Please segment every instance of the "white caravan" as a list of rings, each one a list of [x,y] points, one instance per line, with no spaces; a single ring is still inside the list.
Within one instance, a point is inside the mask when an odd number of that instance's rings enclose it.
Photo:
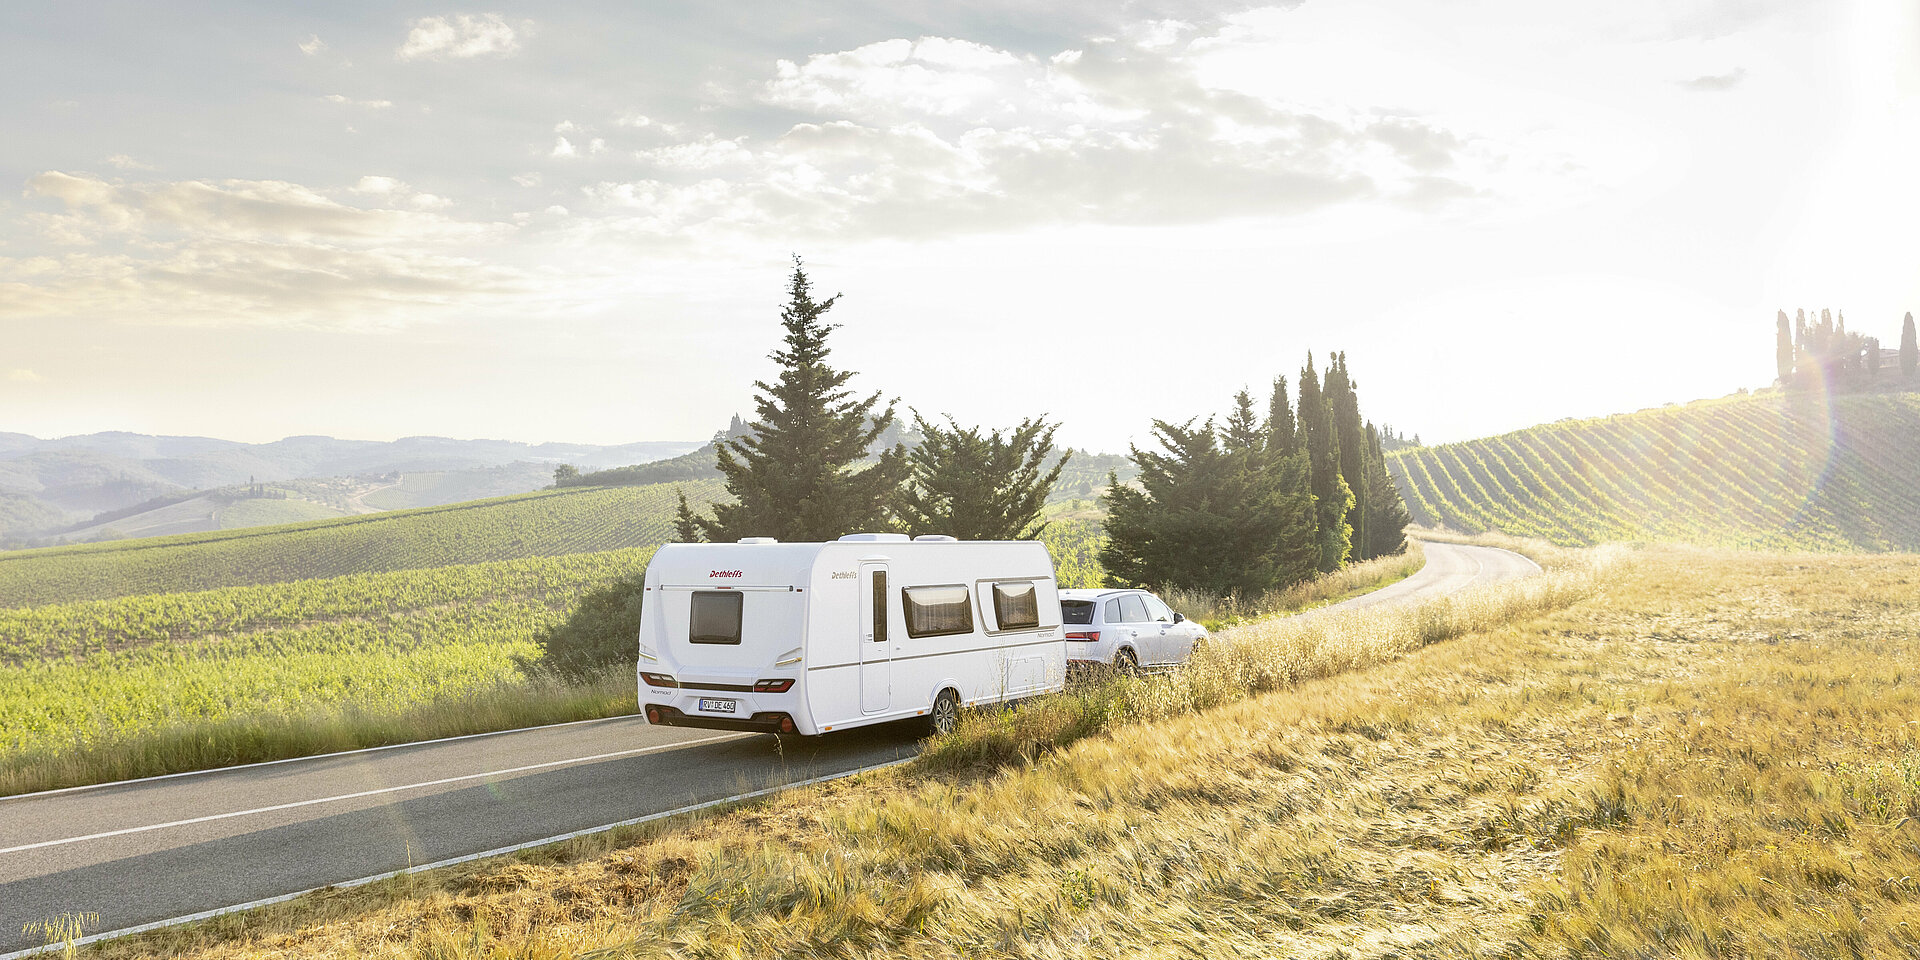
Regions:
[[[668,544],[659,549],[647,567],[638,663],[639,703],[652,724],[811,735],[904,718],[925,717],[936,732],[950,730],[962,706],[997,703],[1062,689],[1066,673],[1061,609],[1049,553],[1036,541],[961,542],[950,538],[858,533],[827,543],[780,543],[765,537],[726,544]]]

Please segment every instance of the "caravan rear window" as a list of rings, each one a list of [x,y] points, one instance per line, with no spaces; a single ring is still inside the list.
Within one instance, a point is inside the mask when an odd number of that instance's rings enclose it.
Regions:
[[[972,609],[969,589],[963,585],[908,587],[903,589],[903,605],[908,636],[916,639],[969,633],[973,631]]]
[[[1039,610],[1035,588],[1031,582],[994,583],[992,592],[995,611],[995,620],[1000,630],[1035,629],[1039,624]]]
[[[695,591],[692,596],[689,640],[694,643],[738,645],[741,641],[742,594],[728,591]]]

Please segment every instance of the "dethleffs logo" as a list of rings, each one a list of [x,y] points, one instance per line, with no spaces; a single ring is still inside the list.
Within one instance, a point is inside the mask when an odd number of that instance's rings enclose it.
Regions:
[[[715,570],[709,573],[709,578],[739,578],[743,576],[743,572],[739,570]]]

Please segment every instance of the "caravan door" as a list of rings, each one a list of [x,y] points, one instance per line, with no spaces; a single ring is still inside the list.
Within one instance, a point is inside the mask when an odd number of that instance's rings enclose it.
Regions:
[[[880,713],[890,707],[891,649],[889,634],[890,589],[887,563],[864,560],[860,565],[860,701],[862,714]]]

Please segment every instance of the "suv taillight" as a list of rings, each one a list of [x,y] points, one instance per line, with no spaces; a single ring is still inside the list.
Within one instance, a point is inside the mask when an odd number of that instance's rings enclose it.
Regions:
[[[679,686],[675,678],[665,675],[644,672],[639,675],[650,686],[661,688],[675,688]]]
[[[763,679],[756,681],[753,687],[754,692],[783,693],[788,691],[793,685],[795,680],[791,678],[784,678],[780,679]]]
[[[1065,633],[1065,640],[1075,641],[1098,642],[1101,634],[1097,631],[1069,632]]]

